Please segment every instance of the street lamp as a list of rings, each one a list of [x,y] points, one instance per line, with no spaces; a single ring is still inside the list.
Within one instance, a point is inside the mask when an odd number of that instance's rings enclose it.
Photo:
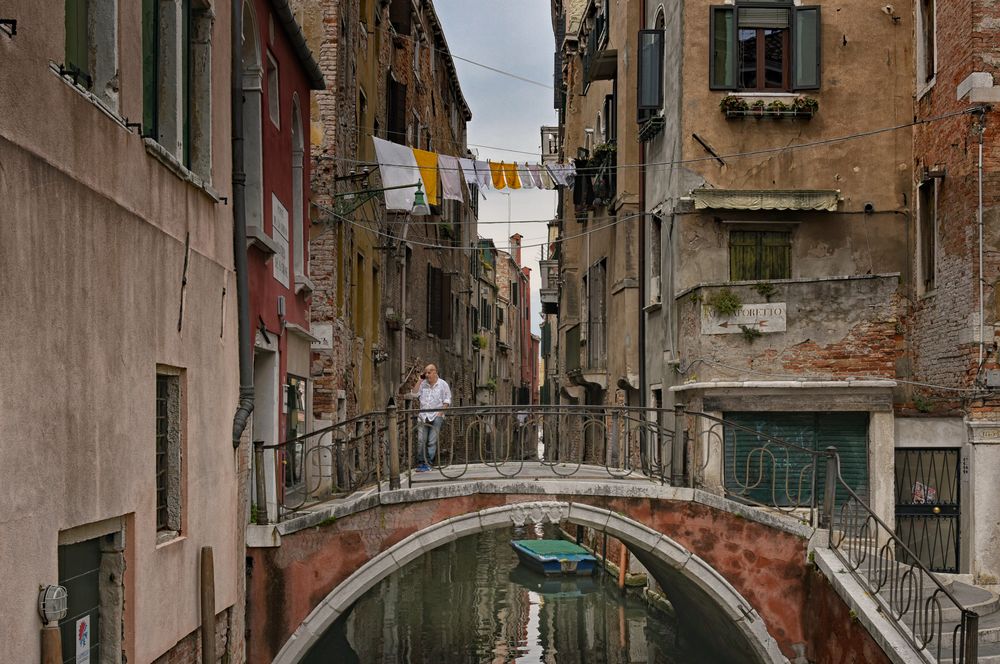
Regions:
[[[415,188],[414,205],[411,211],[412,216],[425,216],[431,214],[422,191],[422,181],[414,183],[371,189],[365,189],[358,191],[353,191],[334,194],[334,206],[336,214],[340,216],[345,216],[353,212],[374,198],[380,193],[391,190]]]

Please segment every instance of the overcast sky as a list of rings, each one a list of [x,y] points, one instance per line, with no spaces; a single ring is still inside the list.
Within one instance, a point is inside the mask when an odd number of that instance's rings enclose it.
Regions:
[[[468,128],[468,142],[481,158],[502,161],[539,162],[541,149],[540,126],[556,124],[552,86],[554,42],[548,0],[504,0],[496,3],[479,0],[434,0],[434,7],[442,23],[450,51],[454,55],[462,90],[474,116]],[[532,325],[534,333],[538,334],[540,308],[538,294],[540,284],[537,261],[548,230],[542,221],[554,218],[556,206],[556,192],[514,190],[510,196],[494,191],[486,191],[487,200],[480,200],[479,235],[493,239],[498,248],[507,250],[509,233],[520,233],[523,237],[522,264],[532,269]],[[544,84],[539,86],[457,59],[464,58]],[[508,234],[508,198],[512,223]],[[531,155],[506,150],[531,151]]]

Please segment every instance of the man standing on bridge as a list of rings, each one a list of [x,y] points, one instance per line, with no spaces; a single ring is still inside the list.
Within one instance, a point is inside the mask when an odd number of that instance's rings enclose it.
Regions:
[[[444,421],[444,410],[450,406],[452,399],[450,388],[446,382],[438,376],[437,367],[433,364],[427,364],[422,379],[416,390],[421,411],[418,415],[418,446],[420,458],[420,463],[417,468],[418,471],[429,471],[434,461],[438,438]]]

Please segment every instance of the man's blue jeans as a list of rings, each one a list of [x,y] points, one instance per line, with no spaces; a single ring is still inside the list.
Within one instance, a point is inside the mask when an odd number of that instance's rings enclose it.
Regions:
[[[421,419],[419,423],[418,432],[418,459],[420,463],[425,463],[429,465],[434,462],[438,439],[444,420],[443,416],[438,416],[434,420],[427,422]]]

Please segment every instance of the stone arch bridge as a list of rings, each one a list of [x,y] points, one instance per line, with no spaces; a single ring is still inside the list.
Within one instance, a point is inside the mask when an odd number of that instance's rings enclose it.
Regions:
[[[951,653],[969,653],[965,634],[976,635],[975,615],[960,605],[934,577],[902,556],[890,528],[841,480],[836,452],[813,453],[760,433],[757,448],[740,447],[741,459],[725,445],[727,422],[677,408],[673,430],[663,428],[661,413],[578,409],[567,412],[520,406],[450,413],[434,471],[413,474],[416,411],[374,413],[278,446],[257,445],[255,460],[255,503],[262,505],[248,531],[248,661],[298,663],[335,620],[379,581],[424,553],[459,538],[495,528],[543,522],[585,526],[622,542],[658,583],[672,603],[685,637],[715,645],[720,661],[795,662],[959,661]]]

